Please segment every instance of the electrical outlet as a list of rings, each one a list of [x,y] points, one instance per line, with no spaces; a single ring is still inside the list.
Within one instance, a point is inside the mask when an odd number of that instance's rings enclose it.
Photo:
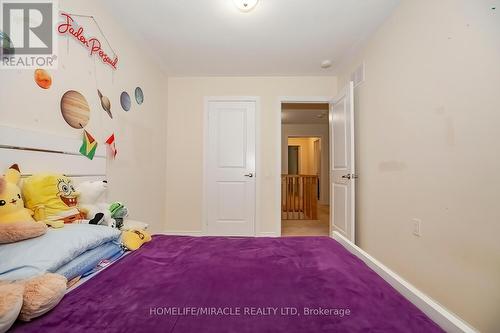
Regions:
[[[420,219],[414,218],[412,219],[413,225],[413,234],[418,237],[421,237],[422,233],[421,232],[421,227],[422,221]]]

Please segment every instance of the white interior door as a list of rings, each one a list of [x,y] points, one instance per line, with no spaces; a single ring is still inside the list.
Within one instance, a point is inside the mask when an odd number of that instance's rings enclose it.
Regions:
[[[337,231],[354,243],[355,241],[355,180],[357,177],[355,173],[354,134],[354,121],[353,82],[350,82],[339,94],[335,100],[330,103],[330,131],[331,145],[330,182],[331,196],[330,201],[331,213],[330,215],[332,232]]]
[[[206,157],[206,214],[207,232],[211,235],[255,236],[255,119],[256,103],[245,101],[209,101],[208,107],[207,128],[208,137]]]

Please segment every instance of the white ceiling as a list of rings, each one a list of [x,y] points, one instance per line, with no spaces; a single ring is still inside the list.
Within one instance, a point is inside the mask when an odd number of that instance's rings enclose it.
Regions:
[[[328,124],[329,121],[328,116],[328,104],[317,104],[299,103],[294,104],[283,104],[282,107],[282,116],[281,116],[283,124]]]
[[[189,76],[220,76],[318,75],[333,75],[337,67],[374,32],[400,0],[260,0],[256,8],[249,13],[238,12],[232,0],[141,0],[132,1],[114,0],[105,0],[104,2],[121,23],[125,24],[130,32],[144,41],[144,45],[150,48],[163,69],[168,75]],[[331,59],[334,66],[327,70],[320,68],[320,62],[326,59]]]

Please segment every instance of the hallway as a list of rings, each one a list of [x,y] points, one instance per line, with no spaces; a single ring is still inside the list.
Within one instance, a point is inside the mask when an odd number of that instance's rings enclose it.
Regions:
[[[281,228],[282,236],[329,236],[329,205],[318,205],[318,220],[282,220]]]

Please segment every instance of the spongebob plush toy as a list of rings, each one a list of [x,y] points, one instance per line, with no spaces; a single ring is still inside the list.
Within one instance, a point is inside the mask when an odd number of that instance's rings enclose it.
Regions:
[[[80,223],[86,217],[78,208],[78,194],[71,180],[67,177],[60,174],[38,174],[32,176],[25,180],[23,187],[23,195],[25,199],[26,207],[34,211],[34,218],[38,221],[43,221],[50,226],[57,228],[62,226],[66,223]]]

